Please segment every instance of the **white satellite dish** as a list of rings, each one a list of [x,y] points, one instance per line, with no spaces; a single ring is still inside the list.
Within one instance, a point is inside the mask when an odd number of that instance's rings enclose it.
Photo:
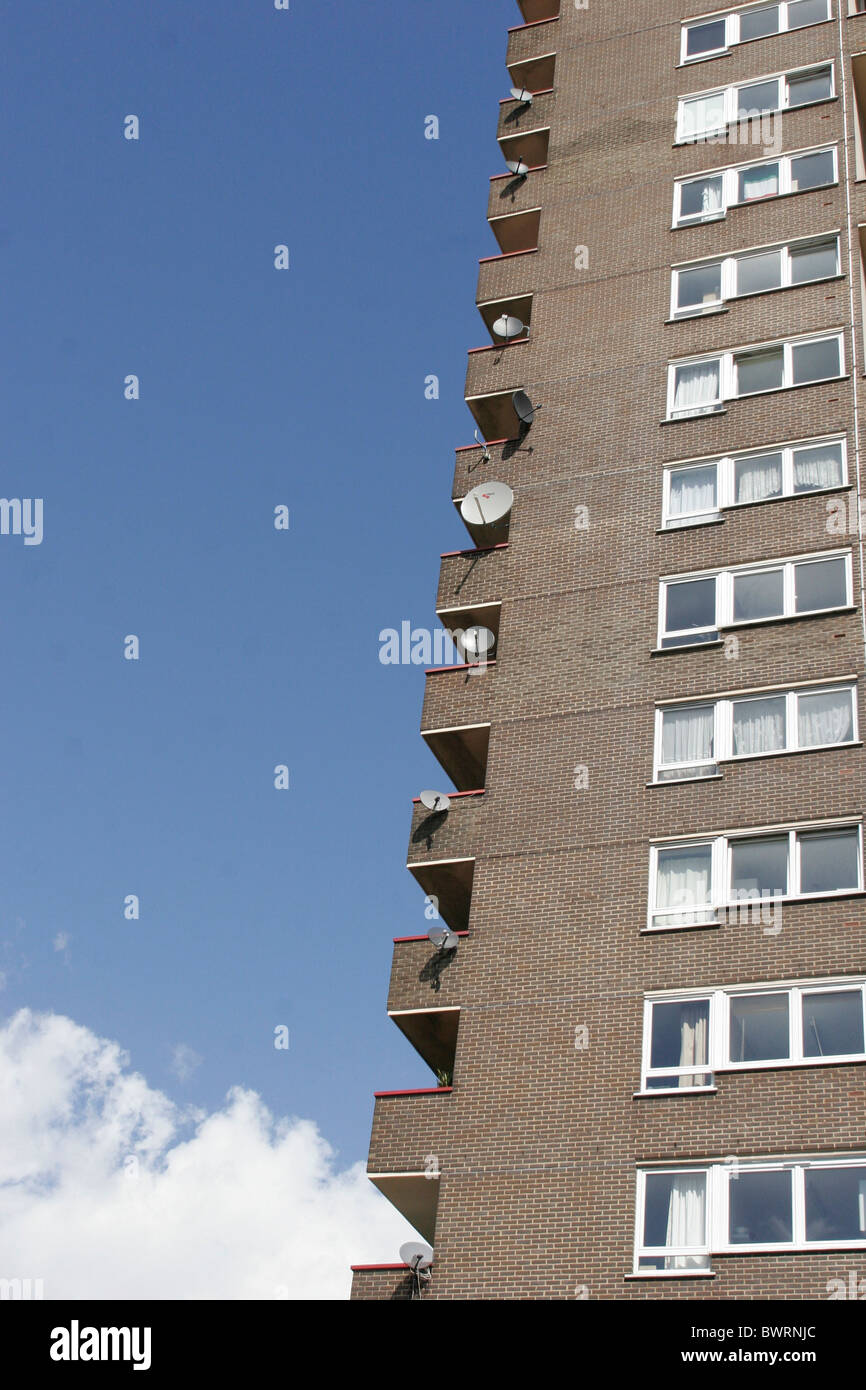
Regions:
[[[519,318],[509,315],[503,315],[496,319],[492,326],[492,330],[495,335],[508,341],[518,337],[526,331],[526,325]]]
[[[406,1242],[399,1249],[400,1259],[414,1271],[429,1270],[433,1262],[434,1252],[430,1246],[423,1242]]]
[[[459,645],[467,655],[477,658],[483,658],[493,650],[496,641],[495,634],[488,628],[478,625],[465,629],[459,641]]]
[[[514,495],[511,488],[506,484],[492,480],[475,486],[463,498],[460,507],[461,517],[469,526],[491,526],[504,519],[509,513],[513,505]]]
[[[531,105],[533,101],[533,94],[525,88],[519,89],[515,87],[510,89],[512,98],[524,105]]]
[[[524,178],[528,175],[529,167],[523,160],[508,160],[506,163],[508,169],[516,178]]]
[[[450,800],[448,795],[432,790],[425,790],[420,793],[420,798],[421,803],[424,807],[432,812],[447,812],[450,807]]]
[[[538,407],[534,406],[526,391],[518,390],[513,393],[512,402],[520,423],[528,428],[533,423]]]
[[[431,928],[428,933],[428,937],[432,944],[442,953],[453,952],[457,947],[459,938],[450,928],[443,924]]]

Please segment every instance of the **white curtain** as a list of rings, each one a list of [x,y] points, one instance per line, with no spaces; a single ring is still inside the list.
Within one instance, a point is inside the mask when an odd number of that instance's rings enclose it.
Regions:
[[[676,470],[671,473],[669,509],[671,516],[696,513],[711,512],[716,511],[716,469],[710,468]]]
[[[852,719],[851,696],[848,691],[833,691],[810,696],[800,695],[798,703],[798,739],[801,747],[839,743],[850,740],[852,732]]]
[[[841,459],[839,445],[831,445],[824,448],[817,447],[794,452],[794,485],[796,490],[814,489],[832,487],[840,485],[842,480]]]
[[[725,99],[724,94],[716,94],[710,97],[690,99],[682,103],[681,138],[686,138],[725,127]]]
[[[773,165],[759,167],[753,170],[743,170],[740,175],[740,196],[743,201],[756,198],[774,195],[778,192],[778,166]]]
[[[683,1004],[681,1015],[681,1037],[680,1066],[701,1066],[707,1063],[708,1020],[706,1004],[701,1003]],[[694,1074],[679,1076],[679,1088],[688,1088],[697,1085],[703,1079]]]
[[[711,761],[713,752],[713,730],[714,714],[712,706],[667,710],[663,716],[662,747],[662,760],[665,765],[683,763],[696,764]]]
[[[688,1173],[674,1178],[672,1182],[666,1234],[666,1245],[675,1247],[702,1246],[705,1242],[705,1207],[706,1177],[701,1174]],[[664,1261],[667,1269],[701,1268],[706,1262],[704,1256],[668,1256]]]
[[[736,503],[747,503],[782,494],[782,457],[779,453],[737,461],[735,468],[736,484]]]
[[[723,204],[721,179],[705,182],[702,192],[702,211],[704,215],[711,215],[722,211]]]
[[[691,364],[677,369],[674,408],[676,413],[698,411],[711,408],[719,399],[719,362],[715,360],[705,362]]]
[[[660,851],[658,861],[656,914],[667,913],[675,914],[680,922],[701,921],[706,917],[705,907],[710,902],[711,857],[709,848],[696,851]]]
[[[733,751],[735,755],[751,755],[783,749],[785,745],[785,700],[775,700],[739,702],[734,703],[733,726]]]

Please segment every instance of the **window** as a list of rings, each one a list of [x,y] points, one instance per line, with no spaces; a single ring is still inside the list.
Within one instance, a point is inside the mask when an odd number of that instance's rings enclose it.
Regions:
[[[725,52],[734,45],[822,22],[831,17],[829,0],[781,0],[781,3],[753,5],[746,8],[690,21],[682,26],[681,59],[683,63],[715,57]]]
[[[846,1248],[866,1248],[866,1156],[744,1160],[735,1158],[680,1167],[638,1170],[637,1180],[635,1272],[653,1275],[708,1271],[711,1253]]]
[[[806,283],[835,276],[839,273],[838,235],[807,239],[778,247],[744,252],[716,260],[702,261],[690,266],[675,267],[672,272],[671,317],[684,317],[719,308],[728,299]]]
[[[670,464],[664,471],[662,525],[667,528],[699,523],[717,518],[722,509],[842,487],[848,483],[844,439],[837,438],[783,446],[709,460]]]
[[[641,1092],[678,1091],[713,1088],[715,1074],[733,1070],[761,1069],[866,1060],[866,981],[862,977],[776,985],[748,985],[691,992],[669,990],[663,995],[649,995],[645,998]]]
[[[832,185],[838,181],[835,146],[717,170],[678,181],[675,185],[673,223],[677,226],[723,218],[730,207]]]
[[[680,419],[718,411],[726,400],[833,379],[844,374],[844,357],[841,331],[827,335],[800,339],[761,347],[740,349],[696,360],[669,363],[667,419]]]
[[[857,893],[862,887],[860,828],[855,824],[841,824],[827,827],[788,829],[764,833],[749,831],[690,839],[651,847],[649,929],[671,929],[717,924],[728,909],[735,918],[738,911],[748,919],[750,906],[790,899]]]
[[[719,640],[719,630],[746,623],[772,621],[851,606],[850,550],[739,567],[709,575],[703,573],[660,580],[658,646],[663,649]]]
[[[828,100],[834,96],[833,63],[826,63],[817,67],[776,75],[747,83],[726,87],[681,98],[678,103],[676,138],[678,143],[697,141],[724,133],[728,125],[739,121],[752,119],[766,113],[796,108],[807,104]]]
[[[668,781],[717,774],[719,763],[782,753],[826,749],[858,741],[855,682],[835,685],[807,686],[764,693],[745,693],[716,699],[658,707],[656,713],[654,781]]]

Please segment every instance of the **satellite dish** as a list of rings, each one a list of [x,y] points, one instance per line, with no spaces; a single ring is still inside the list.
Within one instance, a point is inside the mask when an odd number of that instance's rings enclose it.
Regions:
[[[512,402],[520,423],[528,427],[534,422],[536,411],[539,407],[534,406],[526,392],[522,390],[518,390],[513,393]]]
[[[479,658],[483,658],[494,648],[496,640],[495,634],[488,628],[478,625],[465,629],[460,640],[460,645],[465,654]]]
[[[522,320],[516,317],[508,315],[502,315],[493,323],[492,328],[493,333],[507,341],[518,337],[527,330]]]
[[[420,800],[423,806],[432,812],[447,812],[450,807],[450,799],[446,794],[440,793],[434,790],[425,790],[420,793]]]
[[[428,933],[428,937],[432,944],[441,952],[453,952],[457,947],[459,938],[450,928],[443,924],[431,928]]]
[[[487,463],[490,458],[490,452],[485,441],[483,440],[477,428],[474,431],[474,436],[477,444],[481,446],[483,450],[482,459],[482,463]]]
[[[481,526],[491,526],[505,518],[512,508],[514,497],[512,490],[506,483],[491,481],[477,485],[464,496],[460,506],[461,517],[468,525]]]
[[[507,167],[512,174],[519,178],[524,178],[528,175],[529,167],[523,160],[508,160],[506,163]]]
[[[533,102],[533,94],[525,88],[519,89],[515,87],[510,89],[512,98],[524,105],[531,105]]]
[[[400,1259],[414,1271],[429,1270],[434,1258],[434,1250],[424,1242],[407,1242],[399,1248]]]

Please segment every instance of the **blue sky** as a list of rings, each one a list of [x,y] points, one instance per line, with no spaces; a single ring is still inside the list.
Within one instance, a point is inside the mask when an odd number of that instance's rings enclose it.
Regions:
[[[497,249],[484,222],[488,176],[503,169],[495,138],[498,98],[507,95],[506,28],[520,21],[512,0],[293,0],[286,14],[266,0],[88,0],[87,5],[4,6],[2,259],[4,333],[2,495],[44,498],[43,544],[0,535],[0,631],[6,728],[0,789],[3,853],[0,1014],[25,1006],[60,1013],[129,1049],[133,1066],[174,1099],[214,1107],[235,1083],[256,1089],[275,1113],[311,1116],[346,1161],[365,1157],[374,1088],[427,1084],[431,1075],[384,1014],[392,936],[424,931],[423,898],[404,868],[413,793],[446,780],[419,738],[423,672],[378,663],[378,631],[406,620],[432,626],[439,552],[467,542],[449,499],[454,446],[471,440],[471,419],[462,401],[466,348],[485,341],[474,303],[477,258]],[[203,1059],[184,1082],[171,1069],[180,1043]],[[290,507],[290,532],[273,530],[274,505]],[[275,764],[289,765],[291,790],[273,790]],[[290,246],[291,270],[273,269],[275,244]],[[123,399],[126,374],[140,376],[141,400]],[[123,660],[123,638],[139,636],[141,660]],[[441,400],[424,400],[426,374],[439,374]],[[139,141],[122,138],[125,115],[141,118]],[[124,897],[140,895],[140,920],[124,920]],[[290,1028],[289,1053],[273,1049],[273,1028]],[[439,142],[424,140],[425,115],[439,115]]]

